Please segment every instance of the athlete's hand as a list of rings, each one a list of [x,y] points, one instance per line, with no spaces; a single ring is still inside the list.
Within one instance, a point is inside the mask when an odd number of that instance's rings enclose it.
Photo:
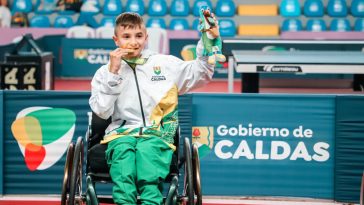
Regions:
[[[117,74],[121,66],[121,63],[122,59],[127,58],[128,58],[128,55],[134,51],[131,49],[122,48],[118,48],[110,52],[110,64],[109,71],[112,73]]]
[[[212,36],[214,37],[212,38],[216,38],[220,36],[219,30],[218,19],[217,21],[216,17],[214,13],[211,13],[211,16],[214,20],[215,24],[216,25],[209,28],[211,29],[207,29],[206,32],[207,32]]]

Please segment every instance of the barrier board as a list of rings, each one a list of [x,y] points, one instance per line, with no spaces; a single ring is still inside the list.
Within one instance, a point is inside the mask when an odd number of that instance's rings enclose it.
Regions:
[[[200,143],[203,191],[205,195],[236,196],[288,196],[332,199],[334,194],[333,180],[334,176],[335,118],[335,96],[282,95],[196,95],[193,98],[193,121],[192,136],[195,142]]]

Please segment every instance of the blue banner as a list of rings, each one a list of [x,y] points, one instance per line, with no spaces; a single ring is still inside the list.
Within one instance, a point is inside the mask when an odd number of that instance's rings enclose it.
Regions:
[[[363,106],[364,96],[361,95],[351,96],[346,95],[337,97],[336,106],[336,136],[335,140],[336,144],[335,155],[335,200],[341,202],[349,202],[359,204],[360,202],[360,190],[364,167],[364,122],[363,118],[364,114]]]
[[[63,38],[62,41],[62,66],[61,77],[87,77],[89,78],[93,76],[98,68],[99,68],[103,65],[108,63],[109,57],[109,53],[116,48],[115,44],[112,39],[81,39]]]
[[[303,95],[241,95],[202,94],[193,96],[193,122],[192,133],[193,141],[199,145],[199,151],[201,155],[201,168],[203,191],[205,195],[234,196],[284,196],[322,198],[332,199],[334,194],[334,162],[335,112],[335,96]]]
[[[4,194],[60,194],[62,185],[64,165],[67,148],[70,142],[80,136],[84,136],[87,129],[88,121],[88,113],[90,110],[88,103],[90,92],[70,92],[20,91],[13,92],[7,91],[4,95],[4,122],[4,162],[3,166],[4,170],[4,180],[3,184],[4,188]]]
[[[350,201],[357,202],[360,196],[358,184],[363,168],[361,135],[363,116],[359,113],[364,98],[359,96],[311,95],[257,94],[191,94],[180,97],[179,108],[182,137],[192,135],[193,142],[199,146],[203,195],[230,196],[272,196],[303,197],[339,200],[345,202]],[[0,116],[3,121],[0,125],[1,139],[0,159],[3,163],[0,169],[0,194],[60,194],[67,146],[79,136],[85,136],[90,112],[88,101],[90,92],[22,91],[0,91]],[[111,194],[109,183],[107,186],[97,186],[99,194]],[[346,165],[349,161],[352,166]]]
[[[0,173],[3,172],[0,176],[0,194],[60,194],[63,180],[67,148],[71,141],[75,141],[80,136],[85,136],[91,112],[88,102],[90,96],[90,92],[71,92],[37,91],[8,91],[4,92],[0,91],[0,110],[3,102],[5,112],[1,112],[0,116],[3,121],[0,125],[0,130],[4,137],[0,141],[3,152],[0,152],[0,158],[2,163],[0,167]],[[191,96],[186,95],[180,98],[179,106],[180,110],[180,122],[183,129],[182,136],[191,136]],[[111,183],[105,185],[98,182],[96,191],[100,194],[111,194]]]

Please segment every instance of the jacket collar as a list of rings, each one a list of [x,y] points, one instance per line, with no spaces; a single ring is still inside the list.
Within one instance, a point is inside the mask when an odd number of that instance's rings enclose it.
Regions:
[[[149,58],[150,56],[158,54],[157,52],[151,50],[145,49],[141,52],[141,58]]]

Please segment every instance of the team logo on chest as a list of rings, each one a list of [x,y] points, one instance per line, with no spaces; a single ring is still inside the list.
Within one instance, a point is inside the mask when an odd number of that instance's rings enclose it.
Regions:
[[[162,74],[161,67],[159,66],[154,66],[153,69],[155,75],[152,76],[151,81],[161,81],[166,80],[166,77],[164,75],[160,75]]]

